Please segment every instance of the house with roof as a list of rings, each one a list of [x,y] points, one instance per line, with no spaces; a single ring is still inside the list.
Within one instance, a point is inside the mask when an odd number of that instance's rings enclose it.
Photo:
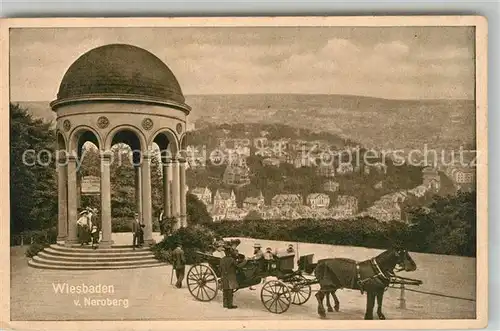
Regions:
[[[352,215],[356,214],[358,210],[358,198],[354,196],[344,195],[339,195],[337,198],[336,205],[335,207],[347,210],[347,211]]]
[[[207,206],[211,204],[212,200],[212,191],[206,187],[204,188],[200,187],[196,187],[190,191],[190,193],[197,197],[197,198]]]
[[[271,201],[271,206],[276,207],[282,208],[285,207],[296,208],[302,205],[302,199],[301,195],[297,194],[278,194],[273,197]]]
[[[330,198],[327,194],[321,193],[312,193],[307,196],[306,201],[307,201],[307,205],[314,209],[323,208],[328,208],[328,207],[330,203]]]
[[[258,197],[248,197],[244,199],[243,204],[243,208],[248,211],[251,210],[261,210],[265,205],[264,197],[261,191]]]
[[[229,208],[236,207],[236,197],[233,190],[229,191],[221,190],[217,190],[213,200],[214,209],[224,209],[222,210]]]

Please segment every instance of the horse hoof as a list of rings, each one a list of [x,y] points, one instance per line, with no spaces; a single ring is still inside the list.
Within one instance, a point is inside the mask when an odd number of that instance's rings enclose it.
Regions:
[[[321,319],[326,319],[326,314],[324,309],[318,309],[318,313]]]
[[[380,321],[381,320],[385,320],[386,319],[385,315],[381,314],[378,315]]]
[[[373,316],[365,316],[364,319],[367,320],[373,320]]]
[[[334,308],[336,312],[339,312],[339,307],[337,304]]]
[[[327,311],[329,312],[333,312],[334,311],[333,308],[329,307]]]

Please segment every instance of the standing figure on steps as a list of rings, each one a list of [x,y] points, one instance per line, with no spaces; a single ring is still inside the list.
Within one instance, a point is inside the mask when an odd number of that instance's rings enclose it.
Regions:
[[[139,219],[139,215],[140,214],[136,213],[134,215],[134,220],[132,223],[133,243],[133,247],[134,249],[140,245],[140,235],[141,229],[142,231],[141,224]]]
[[[175,271],[177,280],[176,285],[177,288],[181,288],[185,272],[185,266],[186,262],[184,252],[182,249],[182,245],[179,241],[177,244],[176,242],[176,248],[173,250],[172,255],[172,266]]]

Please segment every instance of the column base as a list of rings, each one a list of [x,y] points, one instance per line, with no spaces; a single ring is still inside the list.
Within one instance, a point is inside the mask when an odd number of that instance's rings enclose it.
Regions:
[[[145,239],[144,242],[145,245],[150,246],[156,244],[156,241],[155,240],[151,238],[152,239]]]
[[[182,221],[181,216],[177,215],[178,216],[172,216],[173,220],[174,219],[173,223],[172,230],[175,231],[181,228],[182,226]]]
[[[180,218],[181,227],[187,227],[187,215],[181,215]]]
[[[57,242],[65,242],[67,240],[67,236],[58,236],[56,239]]]

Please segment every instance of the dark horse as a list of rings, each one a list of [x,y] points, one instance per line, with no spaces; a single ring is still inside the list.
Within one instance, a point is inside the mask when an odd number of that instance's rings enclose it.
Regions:
[[[391,276],[393,276],[397,265],[399,267],[397,271],[413,271],[418,268],[406,249],[389,249],[372,259],[360,262],[351,259],[339,258],[327,259],[319,260],[314,271],[316,277],[320,285],[320,289],[316,295],[318,302],[318,313],[321,318],[326,318],[325,307],[324,309],[323,300],[326,294],[327,300],[328,311],[333,311],[328,295],[331,294],[335,302],[335,311],[339,310],[339,302],[335,293],[337,289],[343,288],[356,289],[361,291],[361,293],[367,292],[367,302],[365,315],[365,319],[373,319],[373,310],[376,298],[378,306],[377,313],[379,319],[385,319],[382,309],[382,303],[385,290],[389,285]]]

